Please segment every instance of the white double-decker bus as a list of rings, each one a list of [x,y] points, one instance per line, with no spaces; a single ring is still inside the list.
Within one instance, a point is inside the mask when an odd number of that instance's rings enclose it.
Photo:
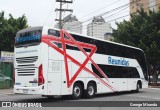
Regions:
[[[14,48],[15,58],[14,64],[15,72],[15,78],[14,93],[29,94],[39,94],[47,97],[59,95],[61,96],[66,95],[71,95],[73,99],[78,99],[84,96],[88,98],[92,98],[96,94],[124,91],[134,91],[138,92],[140,89],[148,87],[148,74],[145,57],[143,52],[141,49],[121,44],[103,40],[92,37],[79,35],[74,33],[68,32],[64,30],[60,30],[48,27],[29,27],[18,32],[15,39],[15,50]]]

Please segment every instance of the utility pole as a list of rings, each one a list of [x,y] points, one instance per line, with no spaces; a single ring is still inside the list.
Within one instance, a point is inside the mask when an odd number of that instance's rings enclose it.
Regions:
[[[57,0],[55,1],[60,3],[60,8],[59,9],[55,9],[55,11],[59,11],[59,19],[55,19],[55,21],[59,21],[59,29],[62,29],[63,25],[62,27],[62,12],[68,11],[73,12],[73,10],[71,9],[63,9],[62,6],[63,4],[61,3],[73,3],[73,1],[71,0],[72,1],[61,0]]]

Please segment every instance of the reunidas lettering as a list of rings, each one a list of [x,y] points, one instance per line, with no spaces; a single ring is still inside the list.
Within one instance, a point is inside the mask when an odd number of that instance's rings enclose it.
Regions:
[[[111,57],[110,55],[108,58],[108,64],[116,65],[129,66],[129,61],[127,61],[123,58],[116,59]]]
[[[19,43],[27,41],[31,41],[40,39],[40,36],[38,35],[34,35],[30,36],[26,36],[21,38],[21,37],[16,38],[16,42]]]

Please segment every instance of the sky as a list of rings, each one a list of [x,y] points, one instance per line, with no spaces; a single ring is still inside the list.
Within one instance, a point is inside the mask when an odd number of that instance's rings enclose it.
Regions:
[[[0,0],[0,12],[3,11],[5,12],[5,17],[8,17],[8,14],[11,13],[15,19],[23,15],[25,15],[27,18],[29,26],[42,26],[46,25],[49,26],[53,26],[58,22],[55,22],[55,19],[58,19],[59,15],[59,13],[54,11],[57,8],[59,8],[59,3],[54,0]],[[129,0],[73,0],[73,3],[71,4],[64,4],[63,7],[64,8],[74,9],[72,14],[76,16],[77,17],[79,21],[83,22],[83,29],[85,29],[87,24],[92,21],[90,20],[86,23],[85,21],[95,16],[97,16],[105,12],[108,12],[114,9],[129,3]],[[120,22],[124,20],[129,20],[129,16],[123,17],[121,16],[124,16],[128,14],[129,14],[129,5],[127,5],[127,6],[116,11],[113,11],[109,13],[107,13],[103,16],[101,17],[104,17],[106,22],[110,23],[112,28],[117,28],[115,24],[115,22]],[[70,12],[66,12],[64,13],[63,14],[63,18],[64,17],[71,13]],[[116,19],[120,17],[122,17],[121,19]]]

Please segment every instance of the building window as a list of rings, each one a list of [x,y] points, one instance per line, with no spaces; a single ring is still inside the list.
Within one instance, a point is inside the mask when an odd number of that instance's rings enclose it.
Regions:
[[[155,0],[149,0],[149,6],[151,11],[155,10]]]

